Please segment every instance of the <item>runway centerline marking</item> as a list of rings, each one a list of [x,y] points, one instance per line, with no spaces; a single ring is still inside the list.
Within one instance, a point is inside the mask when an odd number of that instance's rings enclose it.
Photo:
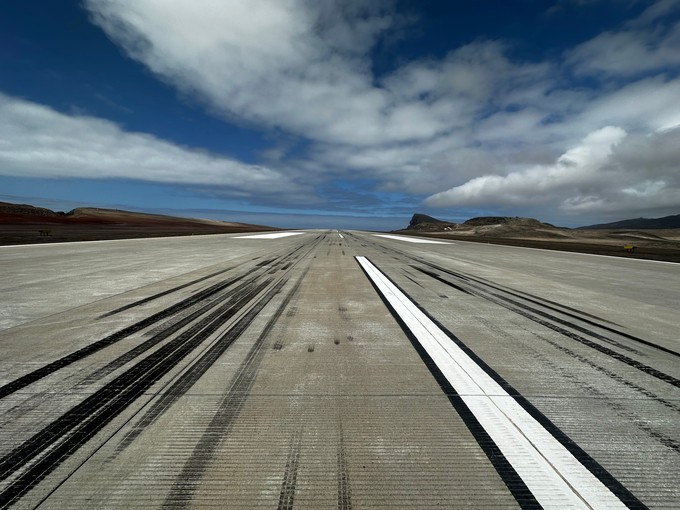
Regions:
[[[453,243],[445,242],[441,241],[410,237],[401,236],[385,234],[374,234],[374,236],[379,237],[386,238],[403,241],[414,243],[427,244],[455,244]]]
[[[454,389],[495,443],[540,504],[546,509],[583,508],[627,508],[621,500],[614,494],[580,462],[485,371],[457,345],[378,269],[366,258],[357,255],[356,259],[378,290],[431,358]]]
[[[234,236],[233,239],[273,239],[291,236],[304,234],[304,232],[277,232],[279,233],[258,234],[254,235],[242,236]]]

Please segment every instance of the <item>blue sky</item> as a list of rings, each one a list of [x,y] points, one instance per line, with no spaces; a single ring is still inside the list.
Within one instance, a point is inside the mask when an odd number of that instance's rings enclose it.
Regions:
[[[268,224],[292,228],[311,227],[390,229],[404,226],[415,211],[457,221],[480,215],[530,216],[561,225],[572,226],[640,216],[653,217],[680,213],[680,0],[437,1],[327,0],[182,0],[50,0],[26,2],[11,0],[0,3],[0,200],[31,203],[63,210],[88,205]]]

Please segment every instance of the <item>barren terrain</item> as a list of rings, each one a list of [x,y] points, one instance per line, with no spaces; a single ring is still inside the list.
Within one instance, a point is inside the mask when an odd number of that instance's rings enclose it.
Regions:
[[[99,208],[78,208],[66,213],[25,205],[0,202],[0,245],[65,242],[156,237],[250,232],[276,230],[266,226],[201,219],[194,219]]]
[[[396,231],[400,234],[497,244],[584,253],[675,262],[680,262],[680,229],[602,229],[580,228],[574,229],[558,227],[529,218],[486,217],[472,219],[460,224],[435,221],[424,221],[410,225],[407,229]],[[625,246],[634,246],[634,251],[626,251]]]

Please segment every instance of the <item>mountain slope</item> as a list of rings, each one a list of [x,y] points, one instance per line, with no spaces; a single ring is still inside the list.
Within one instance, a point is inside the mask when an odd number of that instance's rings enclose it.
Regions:
[[[611,223],[591,225],[580,227],[580,229],[667,229],[680,228],[680,214],[655,219],[641,218],[623,220]]]
[[[57,212],[29,205],[0,202],[0,244],[18,244],[40,242],[116,239],[183,235],[229,233],[271,230],[277,230],[266,226],[202,219],[186,218],[109,209],[91,208],[77,208],[69,212]]]

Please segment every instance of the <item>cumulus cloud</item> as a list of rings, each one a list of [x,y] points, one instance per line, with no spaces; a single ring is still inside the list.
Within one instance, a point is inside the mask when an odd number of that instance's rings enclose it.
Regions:
[[[567,213],[603,213],[626,210],[630,213],[646,213],[671,214],[680,203],[680,128],[644,135],[627,133],[619,127],[608,126],[590,134],[578,145],[565,152],[552,165],[539,165],[504,175],[486,175],[472,179],[464,184],[430,196],[425,202],[432,206],[488,206],[495,204],[522,206],[537,206],[554,203]]]
[[[457,204],[479,206],[495,202],[507,204],[522,204],[528,201],[542,203],[553,200],[559,191],[593,184],[602,180],[602,176],[598,174],[611,154],[612,150],[626,135],[625,131],[614,127],[607,127],[588,135],[578,146],[572,148],[559,157],[553,165],[545,166],[536,166],[505,175],[487,175],[475,178],[462,185],[429,197],[426,202],[430,205],[436,206],[452,202]]]
[[[377,35],[391,25],[393,19],[383,7],[385,2],[376,2],[373,8],[369,2],[310,2],[303,0],[253,0],[246,2],[204,1],[198,9],[195,2],[183,1],[169,3],[146,0],[86,1],[96,23],[134,58],[142,62],[160,77],[192,95],[196,95],[224,116],[270,127],[280,127],[301,136],[322,141],[361,144],[431,137],[446,128],[446,111],[440,111],[422,102],[395,102],[385,90],[373,86],[368,53]]]
[[[223,116],[290,132],[318,142],[364,146],[429,140],[466,123],[494,95],[500,102],[503,92],[532,84],[549,68],[545,64],[516,66],[505,57],[502,44],[495,42],[473,43],[454,50],[443,60],[413,62],[376,81],[371,70],[370,51],[378,35],[390,27],[395,21],[382,2],[310,2],[303,0],[257,0],[246,2],[204,1],[198,9],[194,2],[183,1],[168,3],[145,0],[88,0],[86,4],[96,22],[134,58],[143,63],[160,77],[181,89],[199,97]]]
[[[293,194],[298,191],[288,178],[277,171],[261,166],[244,164],[234,160],[179,146],[147,134],[126,132],[113,122],[83,115],[68,115],[42,105],[5,95],[0,93],[0,175],[13,176],[59,178],[118,178],[218,188],[222,193],[234,196],[253,197],[269,190],[273,193],[284,190]]]
[[[660,162],[660,154],[676,157],[667,147],[677,139],[680,122],[680,27],[678,19],[680,0],[653,1],[641,15],[566,52],[563,61],[523,61],[511,57],[512,43],[480,39],[452,50],[441,58],[426,58],[408,62],[385,74],[375,76],[371,56],[376,43],[400,22],[390,1],[255,0],[222,2],[217,0],[161,2],[153,0],[84,0],[93,20],[117,44],[161,79],[202,102],[214,115],[303,138],[309,150],[291,162],[280,149],[267,152],[272,168],[257,170],[288,189],[293,181],[319,184],[335,179],[369,179],[381,190],[406,192],[416,196],[430,196],[425,203],[433,207],[493,207],[538,204],[571,212],[629,210],[629,202],[645,210],[677,201],[677,166]],[[243,178],[242,188],[250,190],[247,178]]]

